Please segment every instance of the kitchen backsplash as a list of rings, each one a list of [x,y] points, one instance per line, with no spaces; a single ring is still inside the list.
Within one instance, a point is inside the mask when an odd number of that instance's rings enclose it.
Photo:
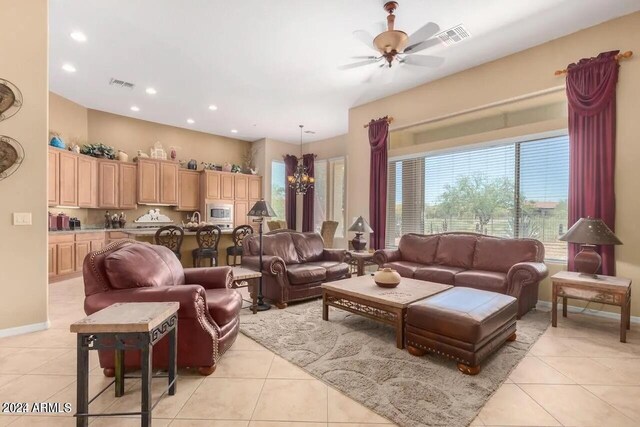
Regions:
[[[187,217],[191,217],[192,212],[181,212],[173,210],[173,208],[164,206],[156,206],[141,205],[137,209],[131,210],[127,210],[109,209],[110,214],[125,212],[127,222],[125,227],[135,227],[133,221],[142,215],[146,213],[151,209],[160,209],[161,213],[171,218],[175,223],[180,224],[182,221],[187,222]],[[70,217],[75,217],[80,220],[83,228],[103,227],[104,223],[104,216],[107,209],[63,209],[55,207],[51,207],[48,211],[55,215],[62,212]]]

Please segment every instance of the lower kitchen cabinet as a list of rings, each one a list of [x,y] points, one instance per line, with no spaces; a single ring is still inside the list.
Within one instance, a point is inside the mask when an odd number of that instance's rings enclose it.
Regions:
[[[105,245],[105,231],[93,232],[75,233],[71,231],[67,233],[49,233],[48,256],[48,271],[50,282],[53,282],[79,276],[82,272],[83,265],[85,257],[91,252],[102,249]]]

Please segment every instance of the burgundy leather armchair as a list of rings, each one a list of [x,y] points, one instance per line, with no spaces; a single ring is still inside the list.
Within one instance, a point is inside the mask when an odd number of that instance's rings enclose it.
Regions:
[[[122,240],[111,244],[100,250],[91,253],[84,259],[83,272],[85,288],[84,312],[89,315],[118,302],[154,302],[175,301],[180,303],[178,314],[178,366],[198,368],[201,375],[209,375],[214,372],[218,360],[231,346],[236,339],[239,328],[239,314],[242,303],[241,295],[230,287],[232,276],[231,267],[193,268],[184,269],[173,253],[166,247],[128,240]],[[166,368],[168,361],[168,340],[166,336],[153,347],[153,368]],[[106,376],[114,376],[114,351],[99,350],[99,360]],[[140,353],[128,350],[125,354],[125,369],[137,369],[140,365]]]

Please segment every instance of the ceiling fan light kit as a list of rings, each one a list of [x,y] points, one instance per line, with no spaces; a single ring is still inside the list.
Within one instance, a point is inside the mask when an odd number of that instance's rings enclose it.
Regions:
[[[373,43],[376,48],[382,55],[385,59],[391,68],[392,63],[397,54],[403,52],[407,46],[409,41],[409,37],[405,32],[394,29],[395,21],[395,17],[394,12],[398,5],[397,1],[389,1],[383,6],[384,10],[388,12],[387,21],[387,31],[384,31],[374,38]]]

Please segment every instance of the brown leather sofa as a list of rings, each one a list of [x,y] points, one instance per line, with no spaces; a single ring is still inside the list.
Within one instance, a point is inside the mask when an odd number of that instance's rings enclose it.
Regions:
[[[374,255],[375,262],[382,267],[389,267],[398,271],[401,276],[422,280],[467,287],[510,295],[518,299],[518,319],[537,304],[539,282],[549,274],[544,261],[544,245],[535,239],[507,239],[472,233],[455,233],[455,232],[429,235],[409,234],[402,236],[397,249],[385,249],[376,251]]]
[[[220,357],[231,347],[237,336],[239,328],[239,314],[242,304],[241,294],[230,288],[233,273],[230,267],[195,268],[184,269],[172,251],[166,247],[128,240],[122,240],[111,244],[100,250],[91,253],[84,259],[83,272],[85,288],[84,312],[89,315],[118,302],[151,302],[174,301],[181,303],[178,313],[178,366],[198,368],[201,375],[209,375],[213,372]],[[168,340],[166,336],[153,347],[153,368],[165,368],[168,362]],[[114,376],[114,351],[99,350],[99,360],[106,376]],[[125,369],[137,369],[140,365],[140,352],[128,350],[125,354]]]
[[[263,235],[263,263],[261,269],[259,263],[259,252],[260,248],[258,235],[247,236],[243,241],[244,255],[242,259],[243,266],[263,273],[263,290],[264,296],[275,303],[278,308],[285,308],[289,302],[304,300],[322,296],[320,285],[324,282],[350,277],[349,267],[345,260],[347,251],[343,249],[325,249],[321,235],[312,232],[302,233],[290,230],[276,230]]]

